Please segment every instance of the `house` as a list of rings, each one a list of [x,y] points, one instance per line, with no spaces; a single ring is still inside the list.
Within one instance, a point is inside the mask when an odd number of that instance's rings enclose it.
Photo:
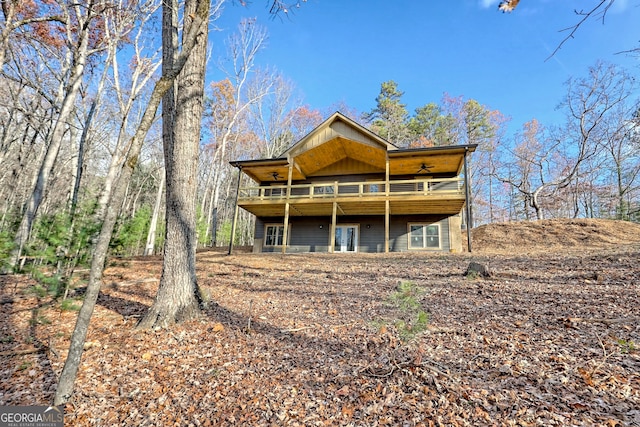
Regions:
[[[468,218],[469,209],[464,209],[469,187],[462,173],[468,153],[475,151],[477,145],[461,145],[408,149],[399,148],[340,113],[338,111],[277,158],[230,162],[256,184],[246,187],[239,184],[236,209],[243,208],[256,216],[253,252],[356,252],[433,251],[458,252],[462,250],[461,228],[463,215]]]

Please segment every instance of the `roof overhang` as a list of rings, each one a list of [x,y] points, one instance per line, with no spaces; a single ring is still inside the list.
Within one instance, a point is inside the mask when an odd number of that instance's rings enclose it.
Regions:
[[[230,162],[234,166],[240,168],[243,172],[257,183],[282,181],[286,183],[288,179],[289,169],[289,159],[285,158],[280,158],[276,159],[265,159],[238,161]],[[301,180],[306,177],[301,173],[299,169],[294,167],[292,171],[292,180]]]
[[[375,174],[386,173],[388,161],[390,176],[412,176],[423,175],[428,176],[451,177],[459,175],[464,165],[464,157],[466,153],[475,151],[477,144],[406,149],[400,149],[354,121],[337,112],[331,116],[302,139],[288,149],[278,158],[254,160],[236,161],[231,164],[242,169],[245,174],[258,183],[271,182],[287,182],[291,173],[291,181],[299,181],[318,176],[335,176],[347,174]]]
[[[388,152],[390,175],[394,176],[401,175],[445,175],[456,176],[460,174],[464,166],[464,158],[466,153],[475,151],[478,144],[471,144],[469,145],[443,146],[411,149],[402,149]]]

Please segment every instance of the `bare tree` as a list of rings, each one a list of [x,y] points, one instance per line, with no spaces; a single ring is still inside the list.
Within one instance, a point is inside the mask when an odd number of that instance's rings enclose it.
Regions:
[[[502,172],[495,175],[502,182],[508,184],[519,193],[521,202],[521,210],[526,220],[531,219],[528,208],[533,208],[537,219],[543,219],[543,213],[539,198],[541,193],[547,186],[547,178],[549,158],[555,147],[546,145],[544,131],[536,119],[523,125],[523,130],[519,137],[519,141],[510,153],[512,158],[508,160],[506,166]]]
[[[169,64],[163,64],[162,77],[156,83],[136,132],[129,145],[129,150],[111,195],[101,230],[94,247],[90,275],[85,296],[71,339],[70,347],[54,398],[55,406],[67,402],[71,396],[90,320],[98,295],[109,243],[125,194],[125,188],[137,163],[144,140],[153,122],[160,102],[170,101],[169,109],[174,105],[168,96],[175,97],[176,104],[185,110],[175,114],[170,110],[166,117],[175,117],[175,131],[167,130],[173,140],[165,142],[165,160],[167,171],[167,225],[163,269],[159,291],[153,305],[138,326],[142,328],[165,325],[199,315],[201,301],[195,275],[195,169],[198,163],[197,159],[203,86],[207,27],[211,13],[215,13],[222,4],[222,0],[215,4],[213,12],[209,0],[186,0],[184,7],[185,25],[182,32],[181,51],[177,52],[177,2],[169,1],[163,3],[163,57]],[[198,129],[195,140],[185,133],[194,130],[194,125]],[[195,58],[187,66],[195,49]],[[174,95],[165,96],[175,89]],[[177,77],[184,72],[178,83]],[[192,194],[181,194],[184,190]],[[180,161],[187,163],[183,168]]]
[[[217,212],[219,204],[222,183],[229,179],[229,170],[227,150],[230,143],[237,139],[239,132],[239,123],[241,118],[246,116],[250,107],[258,102],[272,90],[272,81],[259,79],[259,84],[250,86],[256,90],[247,90],[247,86],[254,71],[256,55],[264,46],[268,38],[266,29],[256,23],[254,19],[249,19],[241,22],[236,33],[230,36],[227,42],[228,58],[231,68],[227,70],[223,64],[221,68],[227,75],[227,79],[211,86],[214,91],[209,110],[209,126],[211,134],[215,139],[210,145],[213,157],[208,167],[211,171],[209,183],[204,191],[212,195],[207,210],[207,231],[205,241],[210,234],[214,243],[216,231],[212,224],[217,223]]]
[[[117,106],[115,114],[117,118],[115,144],[111,147],[106,147],[110,156],[110,161],[98,203],[97,218],[102,218],[111,193],[113,184],[120,170],[129,148],[128,143],[131,137],[130,121],[143,94],[150,84],[161,63],[156,56],[156,52],[148,53],[144,34],[149,31],[148,21],[152,13],[159,7],[158,0],[146,0],[140,4],[135,12],[130,18],[138,21],[137,30],[131,42],[132,54],[128,65],[132,73],[121,73],[119,41],[118,30],[124,20],[114,19],[112,24],[114,36],[108,38],[108,46],[109,54],[107,63],[110,67],[112,74],[112,94]]]
[[[258,154],[265,158],[270,158],[281,154],[293,142],[295,138],[290,129],[296,118],[296,111],[302,108],[300,101],[295,98],[295,89],[294,84],[278,73],[267,70],[262,70],[260,78],[255,80],[249,92],[257,91],[267,80],[272,87],[272,93],[251,106],[251,110],[248,120],[249,126],[259,139],[260,145]]]
[[[0,3],[3,20],[0,23],[0,70],[2,70],[6,60],[6,56],[12,34],[17,30],[27,27],[54,21],[65,24],[66,20],[63,16],[55,13],[48,13],[38,14],[39,8],[22,0],[2,0]]]
[[[182,50],[177,54],[171,68],[164,68],[162,76],[156,83],[136,132],[129,144],[130,148],[126,159],[122,165],[122,170],[117,179],[107,209],[100,233],[96,240],[91,265],[90,275],[84,300],[78,316],[71,340],[69,352],[61,374],[54,398],[54,404],[59,405],[68,401],[72,394],[73,387],[82,355],[84,343],[93,311],[96,303],[100,288],[104,265],[111,237],[125,194],[126,186],[136,165],[145,138],[154,121],[157,110],[165,94],[173,87],[175,79],[182,70],[194,47],[199,36],[208,22],[210,7],[209,0],[192,1],[196,2],[190,27],[184,34],[182,42]]]
[[[639,186],[638,180],[640,176],[640,158],[637,153],[638,147],[633,144],[634,129],[635,125],[631,118],[632,110],[621,104],[610,116],[604,137],[603,146],[609,170],[611,174],[615,192],[614,196],[617,203],[615,218],[629,220],[631,207],[626,197]]]
[[[561,30],[563,32],[567,34],[550,55],[547,60],[554,56],[562,47],[565,43],[574,38],[576,33],[584,23],[590,19],[600,19],[604,25],[607,13],[614,4],[616,0],[597,0],[593,7],[579,10],[578,9],[574,10],[575,14],[580,18],[577,23]],[[502,0],[497,9],[503,12],[513,12],[520,2],[520,0]],[[636,53],[640,52],[640,47],[627,49],[625,52],[632,52]]]
[[[105,7],[104,1],[98,0],[87,0],[83,3],[61,4],[65,31],[65,44],[70,47],[68,66],[68,71],[61,74],[68,75],[60,94],[61,101],[58,114],[47,147],[45,156],[39,170],[35,185],[28,200],[24,205],[21,222],[14,240],[15,248],[12,252],[10,263],[17,267],[23,247],[29,236],[38,209],[43,200],[52,169],[58,156],[68,124],[74,109],[74,105],[79,92],[87,61],[90,55],[103,49],[99,46],[92,46],[91,36],[95,36],[94,23]]]
[[[103,98],[107,81],[112,73],[111,88],[115,93],[115,98],[119,107],[118,115],[121,121],[118,127],[117,141],[103,188],[102,195],[99,200],[99,207],[96,217],[101,218],[115,175],[124,157],[124,146],[127,138],[129,117],[136,99],[140,96],[142,89],[146,87],[160,64],[151,57],[144,57],[142,36],[148,29],[147,22],[159,6],[158,0],[144,0],[125,8],[107,8],[102,15],[103,23],[103,39],[106,51],[106,56],[102,73],[82,127],[82,134],[78,143],[77,170],[71,206],[74,211],[84,170],[85,152],[90,148],[86,146],[93,122]],[[124,89],[120,74],[118,57],[122,44],[129,39],[132,52],[130,64],[131,73],[129,78],[130,86]]]
[[[145,246],[144,255],[151,255],[154,253],[156,233],[161,204],[164,191],[166,176],[166,174],[163,169],[161,172],[161,178],[159,183],[155,202],[151,220],[148,231],[147,238]]]
[[[540,130],[534,122],[525,128],[525,136],[519,147],[527,147],[513,151],[519,165],[518,169],[523,173],[497,176],[500,180],[512,186],[524,196],[524,200],[534,209],[538,219],[544,218],[540,197],[543,193],[549,195],[572,186],[581,175],[581,168],[601,151],[607,135],[609,118],[630,95],[629,88],[630,80],[615,67],[599,62],[588,70],[588,77],[576,79],[572,78],[567,83],[567,94],[561,105],[566,114],[566,124],[540,141]],[[536,185],[530,178],[537,175]]]

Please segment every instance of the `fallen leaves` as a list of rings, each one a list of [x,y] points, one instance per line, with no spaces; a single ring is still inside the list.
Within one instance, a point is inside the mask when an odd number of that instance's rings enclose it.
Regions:
[[[198,254],[199,282],[214,302],[201,319],[159,331],[135,331],[134,322],[151,303],[158,282],[144,279],[160,274],[160,261],[139,259],[127,267],[110,267],[104,277],[121,285],[104,288],[95,312],[72,403],[66,406],[69,425],[297,425],[301,426],[346,425],[596,425],[627,426],[640,424],[640,322],[640,287],[637,270],[640,260],[638,247],[612,249],[527,256],[484,254],[297,255],[241,254],[229,257],[212,251]],[[75,315],[52,307],[40,311],[51,323],[29,323],[34,300],[17,293],[0,306],[0,358],[0,405],[48,404],[64,360]],[[387,302],[401,281],[410,280],[424,291],[419,298],[421,309],[429,313],[430,322],[426,330],[411,341],[403,344],[392,321],[403,315]],[[463,275],[470,261],[491,264],[492,277],[471,280]],[[54,344],[60,358],[46,351],[20,355],[16,350],[32,348],[37,342]],[[590,279],[594,271],[606,271],[599,280]],[[2,291],[13,289],[5,276]]]

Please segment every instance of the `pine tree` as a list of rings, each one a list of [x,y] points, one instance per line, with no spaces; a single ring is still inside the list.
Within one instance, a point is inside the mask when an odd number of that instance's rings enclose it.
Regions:
[[[364,114],[364,119],[371,123],[371,130],[393,144],[400,146],[407,146],[411,140],[408,124],[409,115],[406,108],[406,104],[400,103],[404,92],[399,91],[397,83],[392,80],[382,83],[380,93],[376,98],[377,106],[370,112]]]

